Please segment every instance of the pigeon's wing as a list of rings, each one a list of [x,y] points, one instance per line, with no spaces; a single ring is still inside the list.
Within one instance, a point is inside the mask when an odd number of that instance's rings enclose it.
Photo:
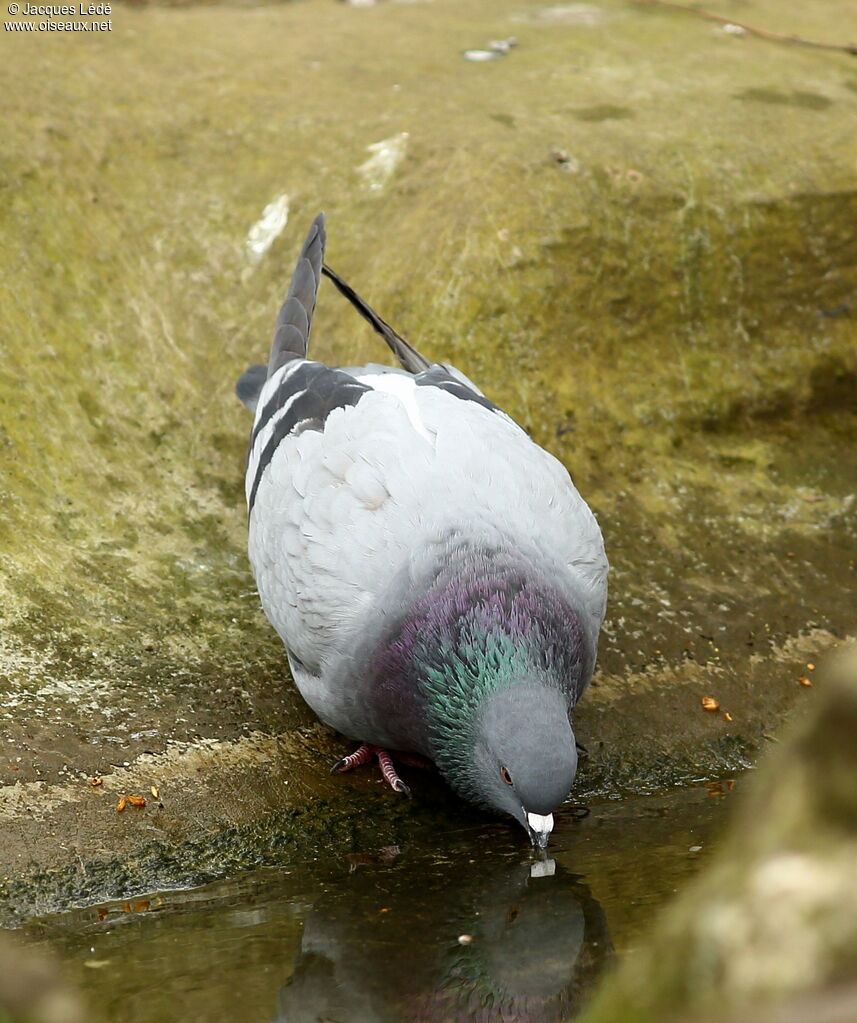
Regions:
[[[425,515],[439,521],[445,515],[465,529],[480,529],[498,544],[533,553],[544,568],[564,565],[567,575],[555,582],[567,585],[582,603],[595,639],[600,628],[606,607],[608,566],[602,535],[595,516],[578,492],[564,464],[535,443],[506,413],[496,407],[462,374],[450,367],[432,367],[432,371],[414,378],[416,401],[425,431],[434,439],[431,482],[424,490]],[[428,382],[437,369],[436,379]]]
[[[250,554],[265,611],[285,642],[298,669],[317,676],[354,641],[354,630],[372,607],[380,610],[396,578],[410,563],[430,564],[433,550],[440,559],[455,539],[468,538],[535,552],[545,564],[565,564],[596,629],[603,614],[605,562],[598,525],[559,462],[532,442],[523,430],[474,391],[464,395],[405,374],[373,373],[359,378],[333,370],[326,371],[351,380],[351,388],[337,379],[324,420],[299,420],[293,410],[303,397],[284,402],[284,411],[267,416],[264,393],[259,405],[247,480],[250,509]],[[313,375],[319,364],[304,364]]]
[[[337,653],[339,639],[384,588],[392,562],[399,564],[415,540],[409,522],[410,508],[399,492],[409,475],[427,462],[429,444],[412,427],[405,407],[394,394],[375,389],[348,373],[313,363],[300,363],[268,381],[259,402],[248,461],[246,488],[249,512],[249,552],[265,612],[285,642],[294,664],[311,675],[319,675],[326,660]],[[307,417],[300,409],[318,403],[312,392],[324,393],[323,408]],[[289,394],[301,380],[306,377],[307,387]],[[401,499],[391,501],[390,487]]]
[[[348,373],[309,360],[293,360],[272,375],[261,390],[250,440],[246,478],[246,494],[248,510],[252,514],[259,485],[282,441],[291,436],[298,436],[306,430],[323,431],[328,417],[335,409],[355,405],[370,388]]]
[[[250,521],[249,551],[265,611],[286,644],[297,678],[318,679],[333,660],[341,660],[369,608],[382,615],[393,582],[411,564],[424,573],[434,555],[440,563],[457,539],[479,540],[532,553],[546,565],[565,565],[568,585],[582,601],[596,632],[604,612],[607,565],[597,523],[564,469],[454,367],[432,364],[395,331],[326,266],[323,271],[390,345],[406,372],[367,367],[345,371],[305,359],[324,252],[324,217],[318,216],[308,235],[277,322],[267,370],[252,367],[239,383],[239,397],[256,412],[247,463],[246,490]]]

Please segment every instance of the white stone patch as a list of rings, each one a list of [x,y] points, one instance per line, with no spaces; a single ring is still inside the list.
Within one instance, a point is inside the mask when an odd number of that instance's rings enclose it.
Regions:
[[[591,27],[600,24],[605,18],[604,12],[598,7],[593,4],[581,3],[570,3],[547,6],[527,15],[521,15],[512,20],[523,21],[523,20],[549,24],[565,24]]]
[[[492,60],[507,55],[514,46],[516,46],[518,41],[516,37],[509,37],[505,39],[499,39],[490,41],[485,49],[470,49],[464,52],[464,56],[466,60],[477,62]]]
[[[248,259],[253,263],[258,263],[269,249],[275,240],[282,232],[287,224],[289,215],[289,196],[284,193],[277,197],[264,208],[261,218],[251,227],[245,243]]]
[[[513,36],[502,39],[493,40],[488,43],[488,50],[506,55],[515,45],[516,47],[518,41],[516,37]]]
[[[366,147],[371,156],[357,168],[366,186],[372,191],[379,191],[387,184],[396,169],[405,157],[409,136],[409,132],[402,132]]]

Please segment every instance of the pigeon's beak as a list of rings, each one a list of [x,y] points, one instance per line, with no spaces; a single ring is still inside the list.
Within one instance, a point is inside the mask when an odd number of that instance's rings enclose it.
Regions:
[[[535,849],[544,850],[547,846],[549,838],[553,828],[554,822],[553,815],[549,814],[545,816],[533,813],[527,813],[527,829],[532,843]]]

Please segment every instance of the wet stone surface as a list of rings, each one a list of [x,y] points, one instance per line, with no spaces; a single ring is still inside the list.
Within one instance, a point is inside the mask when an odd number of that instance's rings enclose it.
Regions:
[[[724,783],[661,796],[595,806],[584,820],[562,811],[548,860],[532,859],[504,828],[462,823],[439,842],[425,833],[407,846],[365,846],[337,858],[264,870],[190,892],[160,893],[31,922],[18,937],[60,956],[60,975],[74,982],[88,1002],[103,1009],[104,1021],[196,1020],[239,1016],[246,1021],[318,1019],[471,1021],[568,1019],[575,1015],[601,973],[635,946],[657,907],[704,863],[716,839],[732,790]]]

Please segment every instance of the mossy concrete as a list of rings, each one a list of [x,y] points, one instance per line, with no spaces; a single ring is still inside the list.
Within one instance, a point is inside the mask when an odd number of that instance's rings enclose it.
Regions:
[[[796,683],[807,663],[854,628],[857,351],[852,303],[857,290],[856,71],[848,57],[731,36],[712,23],[621,2],[546,8],[511,0],[350,7],[319,2],[270,7],[117,8],[112,34],[6,33],[0,41],[5,133],[0,163],[0,464],[2,471],[0,646],[0,875],[11,887],[37,877],[49,902],[51,870],[81,872],[80,898],[96,897],[84,882],[92,863],[128,864],[151,840],[181,848],[309,806],[353,808],[378,782],[326,776],[342,744],[315,723],[289,685],[281,647],[260,612],[244,552],[242,460],[249,422],[230,392],[238,373],[263,354],[300,237],[318,208],[329,214],[329,261],[428,355],[457,363],[566,464],[600,517],[614,570],[598,676],[578,715],[577,731],[591,753],[578,792],[622,794],[722,772],[750,762],[772,727],[814,694]],[[383,357],[377,340],[325,285],[312,340],[317,357],[348,363]],[[756,21],[817,38],[854,18],[845,0],[815,12],[765,0],[753,7]],[[244,241],[265,205],[287,192],[292,220],[261,261],[250,263]],[[404,157],[380,188],[366,182],[367,146],[406,133]],[[477,65],[462,51],[513,35],[519,42],[506,57]],[[161,794],[143,810],[114,811],[120,793],[145,794],[153,783]],[[376,802],[378,827],[405,811],[391,797]],[[701,711],[704,695],[720,700],[721,714]]]
[[[603,987],[580,1023],[667,1023],[671,1020],[820,1020],[853,1018],[857,972],[857,897],[853,881],[857,844],[857,750],[853,741],[857,722],[857,644],[821,673],[818,698],[809,717],[789,728],[777,749],[768,755],[748,789],[730,831],[711,864],[665,912],[648,940]]]

